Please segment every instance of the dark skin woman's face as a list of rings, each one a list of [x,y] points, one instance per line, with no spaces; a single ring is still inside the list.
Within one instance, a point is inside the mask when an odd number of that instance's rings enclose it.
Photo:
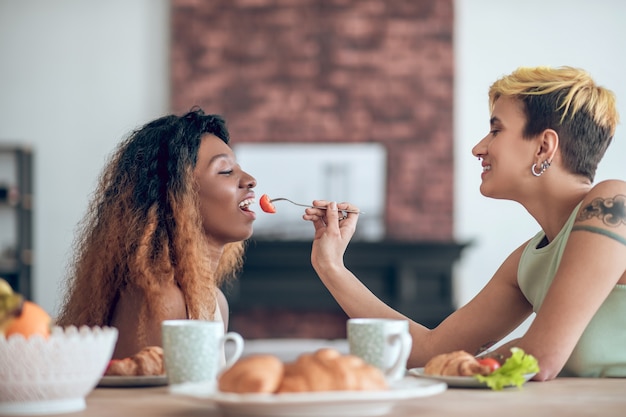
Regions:
[[[211,134],[204,134],[202,139],[198,154],[194,175],[198,189],[201,215],[205,233],[211,245],[219,248],[227,243],[245,240],[251,236],[253,231],[253,223],[256,217],[254,211],[249,210],[249,205],[255,201],[255,195],[253,189],[256,185],[256,179],[241,169],[231,148],[219,138]]]

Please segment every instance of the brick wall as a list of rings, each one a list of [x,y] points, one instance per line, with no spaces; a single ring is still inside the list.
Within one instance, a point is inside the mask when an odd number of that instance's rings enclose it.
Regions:
[[[386,239],[408,241],[424,240],[447,241],[452,239],[453,225],[453,0],[172,0],[171,99],[173,112],[182,113],[197,104],[209,112],[226,116],[234,143],[255,142],[381,142],[387,147],[387,197],[385,211]]]

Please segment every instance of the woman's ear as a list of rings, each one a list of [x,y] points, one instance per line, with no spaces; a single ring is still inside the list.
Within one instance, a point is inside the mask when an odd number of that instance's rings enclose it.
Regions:
[[[546,129],[540,134],[539,143],[539,148],[536,155],[538,160],[551,162],[554,158],[557,152],[559,145],[559,138],[558,134],[555,130],[551,129]]]

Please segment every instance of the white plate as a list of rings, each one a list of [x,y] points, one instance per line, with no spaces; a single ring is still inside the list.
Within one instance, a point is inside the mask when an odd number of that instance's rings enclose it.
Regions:
[[[457,388],[488,388],[487,384],[478,380],[474,377],[470,376],[444,376],[428,375],[424,374],[424,368],[413,368],[408,370],[408,374],[419,377],[444,382],[450,387]],[[525,382],[526,382],[532,378],[536,373],[524,374]]]
[[[354,417],[377,416],[389,413],[393,406],[398,401],[434,395],[444,392],[447,388],[445,383],[437,381],[407,377],[397,382],[393,383],[388,391],[336,391],[301,393],[267,394],[240,394],[216,392],[212,391],[211,385],[203,384],[183,384],[170,388],[170,392],[176,395],[181,395],[201,401],[206,404],[217,406],[226,416],[249,417],[317,417],[325,415],[330,415],[338,417]]]
[[[168,385],[168,380],[166,375],[159,375],[157,376],[103,376],[98,383],[98,387],[138,387],[159,386]]]

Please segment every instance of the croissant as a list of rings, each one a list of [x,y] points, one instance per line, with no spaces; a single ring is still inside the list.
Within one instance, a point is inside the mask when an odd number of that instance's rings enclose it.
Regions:
[[[111,360],[106,370],[104,375],[109,376],[137,376],[162,375],[165,373],[163,357],[163,349],[158,346],[149,346],[144,348],[131,357],[120,359],[115,359]]]
[[[387,389],[387,384],[383,373],[377,368],[364,362],[361,358],[353,355],[341,355],[337,350],[325,348],[311,354],[303,354],[293,363],[285,365],[285,374],[277,392],[300,392],[353,390],[358,391]]]
[[[251,355],[241,359],[218,378],[218,386],[220,390],[224,392],[243,393],[272,393],[276,391],[282,379],[284,371],[284,365],[278,358],[272,355]]]
[[[435,356],[424,366],[424,374],[428,375],[445,376],[470,376],[478,374],[483,375],[487,375],[491,373],[491,369],[487,366],[479,364],[475,357],[467,352],[461,350]]]
[[[381,370],[352,355],[343,355],[334,349],[324,348],[310,354],[301,354],[295,362],[283,364],[279,359],[271,355],[252,355],[240,360],[218,377],[218,388],[224,392],[249,393],[277,393],[300,392],[355,390],[361,391],[368,390],[384,390],[389,388]]]

